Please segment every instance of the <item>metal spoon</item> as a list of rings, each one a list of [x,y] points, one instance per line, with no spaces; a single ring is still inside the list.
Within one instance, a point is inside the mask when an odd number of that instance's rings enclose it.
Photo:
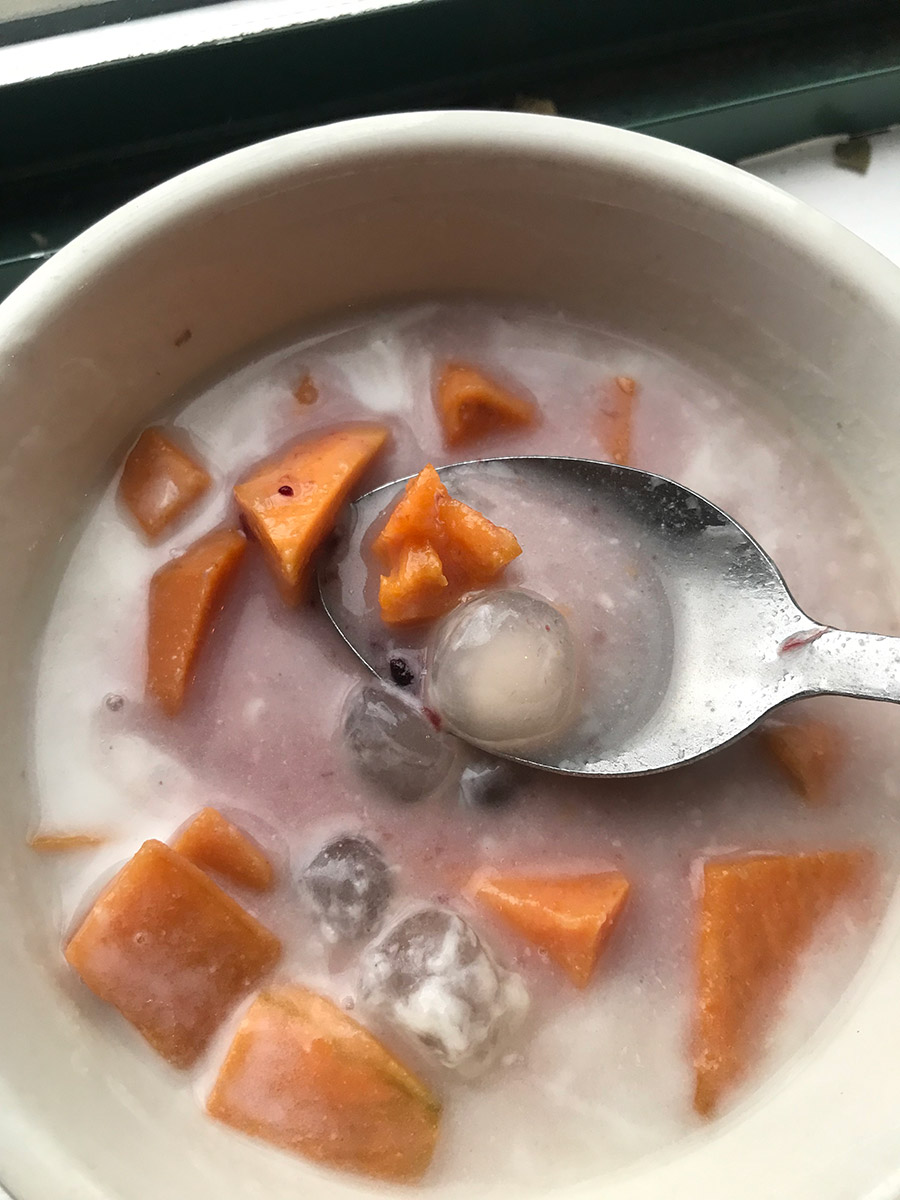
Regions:
[[[454,464],[439,469],[448,490],[465,498],[466,485],[486,474],[501,472],[505,487],[552,489],[557,513],[567,497],[639,526],[643,560],[654,571],[669,611],[673,640],[671,668],[655,702],[638,728],[630,730],[619,744],[600,736],[588,721],[581,744],[510,758],[570,775],[625,776],[659,772],[704,757],[750,730],[762,717],[787,701],[826,693],[900,703],[900,637],[842,631],[818,624],[799,610],[774,562],[744,528],[713,504],[682,485],[652,473],[609,463],[570,458],[519,457]],[[385,648],[371,641],[371,614],[361,611],[365,535],[375,522],[395,501],[405,485],[405,478],[371,491],[352,505],[335,552],[319,571],[319,589],[327,613],[351,648],[374,673],[390,678]]]

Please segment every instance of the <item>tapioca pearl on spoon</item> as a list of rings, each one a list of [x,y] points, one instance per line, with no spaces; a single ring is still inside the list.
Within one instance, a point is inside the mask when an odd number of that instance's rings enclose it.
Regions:
[[[510,750],[539,745],[561,731],[573,714],[576,685],[575,644],[569,625],[562,613],[542,597],[521,589],[504,589],[479,593],[450,613],[437,628],[431,650],[426,683],[426,703],[440,715],[449,730],[486,749]]]

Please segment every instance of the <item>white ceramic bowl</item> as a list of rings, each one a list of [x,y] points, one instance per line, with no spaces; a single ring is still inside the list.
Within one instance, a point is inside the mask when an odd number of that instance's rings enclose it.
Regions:
[[[371,1189],[239,1138],[203,1118],[191,1093],[79,1012],[65,983],[46,872],[24,845],[29,812],[27,710],[34,639],[47,610],[58,543],[128,436],[187,386],[309,320],[350,308],[423,295],[466,293],[546,302],[613,324],[679,356],[758,407],[787,414],[798,434],[832,462],[900,565],[900,537],[894,516],[900,497],[900,272],[839,227],[768,185],[687,150],[621,131],[554,118],[466,112],[374,118],[287,136],[212,161],[139,198],[77,238],[0,307],[0,645],[3,679],[0,761],[0,1177],[18,1200],[281,1200],[370,1194]],[[604,1200],[894,1200],[900,1193],[900,911],[894,904],[857,983],[809,1048],[728,1120],[602,1184]],[[559,1197],[595,1197],[598,1185],[593,1182],[558,1192]],[[480,1189],[460,1186],[447,1192],[477,1200]]]

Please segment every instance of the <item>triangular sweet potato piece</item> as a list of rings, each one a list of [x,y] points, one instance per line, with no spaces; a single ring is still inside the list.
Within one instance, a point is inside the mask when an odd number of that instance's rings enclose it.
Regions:
[[[154,427],[144,431],[126,458],[118,488],[118,496],[149,538],[156,539],[207,490],[211,482],[209,474],[162,430]]]
[[[698,1005],[695,1038],[695,1109],[703,1115],[713,1114],[725,1093],[745,1075],[759,1049],[766,1028],[786,990],[800,954],[807,947],[822,920],[844,899],[860,889],[871,871],[872,857],[866,850],[743,857],[710,861],[704,864],[698,952]]]
[[[826,798],[830,784],[841,765],[846,753],[846,740],[841,730],[826,722],[806,718],[794,721],[773,721],[762,728],[759,735],[764,746],[785,775],[795,790],[809,805],[821,804]]]
[[[431,543],[427,542],[408,544],[401,550],[397,564],[388,576],[380,576],[379,599],[383,619],[389,624],[402,624],[436,618],[454,606],[455,598],[444,574],[441,560]]]
[[[492,522],[481,513],[457,500],[449,498],[440,505],[439,516],[442,529],[439,544],[446,564],[470,587],[489,581],[522,552],[518,541],[509,530]]]
[[[437,526],[439,505],[450,497],[433,465],[429,463],[407,483],[403,495],[392,511],[385,526],[376,539],[373,547],[377,555],[388,561],[410,543],[429,541],[434,539]]]
[[[225,592],[244,554],[247,540],[239,530],[227,529],[212,532],[191,545],[182,555],[164,564],[151,578],[149,600],[147,691],[168,715],[175,715],[182,707],[198,652],[222,606]]]
[[[271,863],[256,842],[214,808],[208,807],[200,811],[181,832],[173,844],[173,849],[204,870],[211,870],[239,885],[258,891],[270,890],[274,881],[274,873]]]
[[[611,871],[597,874],[553,877],[489,876],[476,877],[470,888],[476,898],[490,908],[527,939],[547,953],[577,987],[583,988],[587,985],[627,899],[630,884],[619,871]]]
[[[367,1030],[328,999],[299,986],[286,985],[260,993],[244,1015],[207,1103],[208,1113],[232,1127],[319,1162],[374,1178],[411,1183],[421,1177],[433,1156],[442,1108],[433,1093]]]
[[[499,574],[522,550],[512,532],[496,524],[476,510],[450,497],[434,467],[429,463],[410,481],[373,545],[374,551],[391,569],[380,578],[379,595],[382,618],[387,624],[406,624],[436,618],[451,610],[466,591],[479,587]]]
[[[436,405],[447,445],[454,446],[477,439],[498,429],[535,424],[537,413],[532,402],[512,392],[469,364],[447,363],[439,374],[436,392]]]
[[[260,544],[286,603],[296,605],[304,594],[309,565],[314,553],[332,529],[342,506],[353,488],[387,439],[388,431],[382,426],[349,426],[293,445],[276,458],[265,463],[234,489],[235,498],[247,526]]]

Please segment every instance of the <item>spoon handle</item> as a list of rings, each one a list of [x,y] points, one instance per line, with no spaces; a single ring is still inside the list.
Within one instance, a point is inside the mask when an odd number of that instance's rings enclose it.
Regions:
[[[785,669],[784,682],[792,698],[821,694],[832,694],[900,703],[900,638],[871,633],[862,633],[819,627],[808,634],[791,640],[783,646],[781,652]]]

